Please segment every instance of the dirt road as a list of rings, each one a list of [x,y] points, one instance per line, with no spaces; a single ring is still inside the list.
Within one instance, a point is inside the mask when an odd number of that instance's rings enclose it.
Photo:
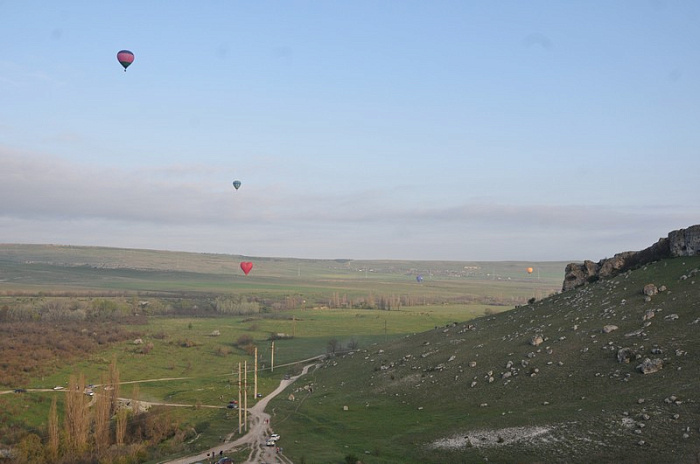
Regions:
[[[160,464],[189,464],[197,462],[211,462],[212,452],[217,458],[222,451],[224,455],[238,447],[248,445],[253,450],[244,464],[270,464],[274,463],[293,464],[293,462],[281,453],[277,453],[277,448],[273,446],[265,446],[266,438],[272,433],[269,422],[270,415],[264,411],[269,401],[283,391],[298,378],[308,373],[309,369],[316,366],[316,364],[309,364],[303,368],[302,373],[287,380],[282,380],[279,386],[272,392],[261,400],[254,406],[248,409],[249,417],[248,430],[247,434],[235,440],[210,449],[193,456],[163,462]],[[227,438],[227,441],[233,436],[232,432]],[[283,443],[284,437],[280,441]],[[206,460],[209,455],[209,461]]]

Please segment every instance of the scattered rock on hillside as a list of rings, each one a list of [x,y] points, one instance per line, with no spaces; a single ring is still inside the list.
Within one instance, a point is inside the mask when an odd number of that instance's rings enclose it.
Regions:
[[[605,325],[602,330],[604,333],[608,333],[618,330],[618,326],[614,325]]]
[[[543,335],[537,334],[531,338],[530,343],[533,346],[539,346],[544,340],[542,336]]]
[[[643,290],[643,294],[647,296],[653,296],[657,294],[658,294],[658,288],[653,284],[648,284],[644,286]]]
[[[144,343],[142,339],[140,338],[138,338],[133,341],[134,346],[135,345],[140,345]]]
[[[649,358],[645,358],[641,364],[637,366],[637,370],[644,374],[649,374],[657,372],[663,368],[663,361],[656,357],[653,361]]]
[[[632,360],[637,359],[637,353],[630,348],[626,347],[618,350],[617,355],[617,361],[621,363],[630,363]]]

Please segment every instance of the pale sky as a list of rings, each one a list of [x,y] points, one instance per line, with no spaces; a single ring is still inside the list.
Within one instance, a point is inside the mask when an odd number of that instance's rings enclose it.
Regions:
[[[522,1],[358,0],[336,1],[64,1],[0,0],[0,243],[54,243],[301,258],[489,260],[598,260],[622,251],[643,249],[674,230],[700,223],[700,1]],[[135,53],[135,62],[124,72],[115,55],[124,48]],[[237,179],[243,183],[237,192],[230,183]]]

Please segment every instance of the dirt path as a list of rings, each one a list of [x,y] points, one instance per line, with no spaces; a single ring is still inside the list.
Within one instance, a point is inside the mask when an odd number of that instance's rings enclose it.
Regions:
[[[221,452],[226,453],[238,447],[245,445],[249,446],[253,450],[244,464],[270,464],[274,463],[293,464],[293,462],[281,453],[277,453],[276,447],[265,446],[266,438],[272,433],[269,422],[270,414],[263,412],[270,400],[282,392],[292,383],[300,377],[308,373],[309,369],[317,365],[316,363],[307,365],[303,368],[302,373],[287,380],[282,380],[277,388],[258,402],[255,406],[248,409],[249,417],[247,434],[235,440],[204,451],[196,455],[162,462],[159,464],[190,464],[198,461],[207,462],[207,456],[211,460],[212,453],[218,457]],[[234,433],[233,431],[226,439],[230,440]]]

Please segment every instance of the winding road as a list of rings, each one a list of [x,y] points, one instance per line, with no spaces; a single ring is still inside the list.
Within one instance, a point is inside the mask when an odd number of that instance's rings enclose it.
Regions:
[[[265,442],[271,431],[269,422],[270,415],[264,411],[269,401],[283,391],[292,383],[300,377],[308,373],[309,369],[318,365],[314,363],[305,366],[300,374],[281,381],[280,385],[273,391],[248,410],[249,415],[248,430],[247,434],[233,441],[212,448],[195,455],[162,462],[159,464],[189,464],[197,462],[210,462],[212,454],[218,456],[222,451],[224,456],[229,451],[244,445],[250,446],[252,450],[244,464],[270,464],[274,463],[293,464],[291,460],[282,454],[276,452],[276,447],[265,446]],[[233,436],[232,432],[227,438],[227,441]]]

